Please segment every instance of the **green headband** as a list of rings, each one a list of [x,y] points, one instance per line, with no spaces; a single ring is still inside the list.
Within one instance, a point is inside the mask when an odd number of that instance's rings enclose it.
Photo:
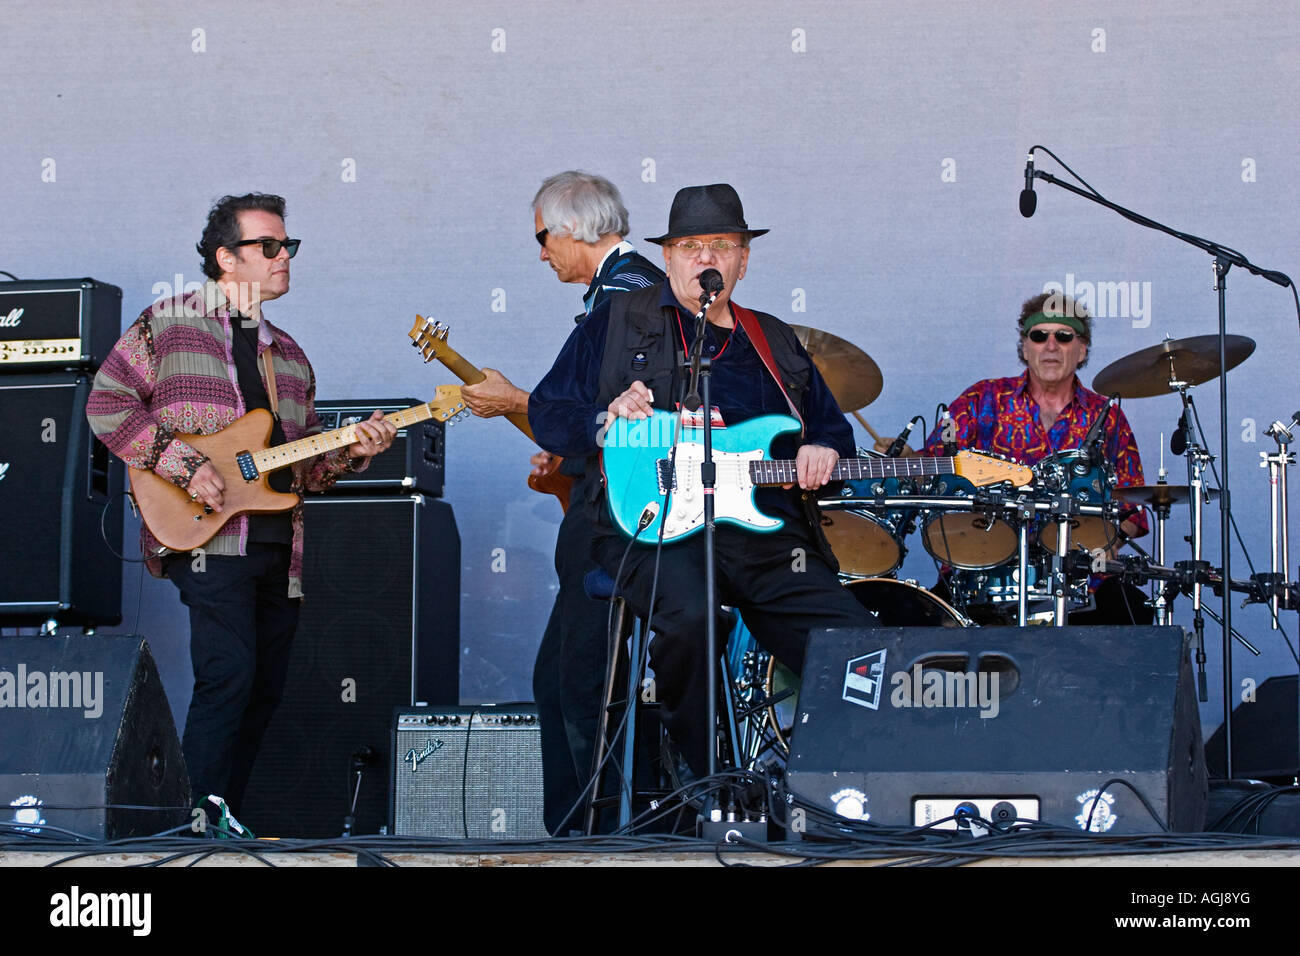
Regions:
[[[1048,315],[1040,311],[1027,316],[1021,323],[1022,336],[1027,334],[1029,330],[1038,325],[1050,323],[1055,324],[1064,324],[1070,327],[1082,337],[1087,337],[1087,332],[1084,324],[1078,317],[1063,315]]]

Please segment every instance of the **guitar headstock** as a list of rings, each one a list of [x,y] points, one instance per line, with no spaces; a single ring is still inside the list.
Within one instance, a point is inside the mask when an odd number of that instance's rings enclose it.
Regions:
[[[422,355],[426,364],[436,359],[445,360],[450,356],[454,356],[455,352],[446,344],[449,331],[449,326],[437,321],[425,318],[417,314],[415,321],[408,335],[413,345]]]
[[[460,394],[460,385],[445,385],[437,387],[434,398],[427,402],[432,418],[437,421],[453,424],[462,419],[468,417],[470,413]]]
[[[1021,487],[1030,483],[1034,476],[1031,468],[984,453],[965,450],[957,453],[954,459],[954,469],[957,474],[979,487],[1005,482],[1009,482],[1016,487]]]

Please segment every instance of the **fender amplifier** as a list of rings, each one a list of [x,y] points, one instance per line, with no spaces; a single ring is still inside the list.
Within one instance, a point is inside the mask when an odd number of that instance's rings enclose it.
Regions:
[[[542,815],[542,775],[539,726],[536,707],[529,703],[398,710],[394,717],[390,832],[399,835],[454,839],[546,840],[547,836]]]
[[[422,493],[437,498],[443,495],[445,463],[445,426],[443,422],[426,421],[398,431],[395,441],[388,451],[371,459],[370,466],[360,473],[343,475],[325,494],[380,494],[390,492],[400,494]],[[377,409],[388,414],[418,405],[422,400],[413,398],[317,400],[314,407],[325,432],[367,419]]]
[[[120,334],[122,293],[119,287],[88,278],[76,279],[26,280],[0,283],[0,370],[27,371],[68,368],[98,368]]]

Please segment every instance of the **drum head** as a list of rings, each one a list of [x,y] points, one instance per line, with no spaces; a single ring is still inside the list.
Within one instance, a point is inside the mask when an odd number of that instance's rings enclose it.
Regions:
[[[879,578],[848,582],[846,586],[861,605],[876,616],[881,627],[918,626],[965,627],[969,623],[967,619],[947,603],[930,592],[910,582]]]
[[[1118,540],[1118,529],[1115,523],[1099,516],[1075,516],[1071,521],[1069,545],[1071,551],[1077,551],[1081,547],[1091,552],[1099,549],[1105,551],[1113,547]],[[1039,544],[1050,553],[1055,553],[1058,541],[1058,528],[1056,520],[1046,520],[1040,530],[1038,536]]]
[[[1018,548],[1017,534],[1010,524],[987,515],[969,512],[950,511],[936,514],[925,523],[923,530],[923,544],[932,557],[945,564],[964,569],[986,569],[1000,566],[1016,555]]]
[[[901,564],[902,552],[892,530],[873,515],[861,512],[842,510],[823,510],[820,519],[821,526],[844,574],[865,577],[876,577],[890,573]]]

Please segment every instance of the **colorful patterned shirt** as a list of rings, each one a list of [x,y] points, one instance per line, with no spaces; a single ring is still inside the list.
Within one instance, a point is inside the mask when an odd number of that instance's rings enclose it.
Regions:
[[[225,428],[246,412],[232,352],[232,319],[240,320],[215,282],[209,282],[200,290],[154,303],[128,328],[100,368],[87,404],[87,419],[98,438],[130,467],[152,471],[184,489],[206,458],[176,434],[211,434]],[[306,356],[294,340],[263,318],[258,325],[258,360],[270,348],[283,430],[289,443],[322,429],[314,408],[315,378]],[[344,448],[293,464],[293,492],[324,490],[344,472],[363,469],[368,458],[353,465]],[[248,519],[239,514],[203,547],[208,555],[246,555]],[[293,540],[288,595],[302,596],[302,503],[292,511]],[[165,550],[143,524],[141,545],[151,573],[161,577],[161,555]]]
[[[1074,397],[1062,410],[1050,429],[1044,431],[1040,419],[1040,408],[1029,391],[1029,374],[1027,369],[1020,377],[984,380],[969,387],[948,407],[956,428],[955,441],[957,447],[1005,455],[1027,465],[1033,465],[1057,452],[1079,448],[1091,426],[1106,409],[1108,399],[1083,387],[1076,375]],[[1136,440],[1122,410],[1116,407],[1106,428],[1105,456],[1115,467],[1118,486],[1124,487],[1145,484]],[[926,441],[922,455],[943,456],[942,428],[938,425]],[[1121,518],[1129,518],[1145,534],[1149,527],[1142,509],[1121,510]]]

